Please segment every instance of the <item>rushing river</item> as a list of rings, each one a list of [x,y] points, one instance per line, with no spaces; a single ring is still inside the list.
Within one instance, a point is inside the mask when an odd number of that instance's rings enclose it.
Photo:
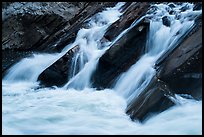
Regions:
[[[202,13],[202,10],[198,11],[193,11],[193,4],[186,3],[175,5],[174,9],[181,17],[177,19],[176,15],[169,15],[168,10],[168,5],[162,4],[156,4],[157,10],[142,17],[146,17],[150,18],[150,23],[149,38],[146,45],[146,52],[129,70],[120,76],[112,89],[97,90],[93,88],[90,83],[90,78],[92,73],[96,67],[99,59],[111,45],[136,25],[138,21],[133,22],[131,26],[125,30],[112,42],[101,45],[100,41],[109,26],[120,18],[122,14],[120,8],[125,3],[118,3],[115,7],[106,9],[89,19],[88,28],[83,28],[79,30],[75,42],[68,45],[63,49],[61,53],[51,54],[36,54],[31,57],[23,59],[12,67],[2,81],[2,130],[3,134],[202,134],[202,101],[198,101],[191,99],[186,99],[177,94],[176,101],[177,105],[161,113],[155,115],[143,123],[136,121],[132,121],[125,112],[127,103],[140,94],[140,91],[145,88],[155,73],[153,66],[156,61],[163,53],[167,51],[193,26],[195,17]],[[55,86],[50,88],[40,88],[37,79],[40,74],[54,62],[64,55],[70,49],[79,44],[80,50],[73,59],[72,68],[70,75],[70,80],[61,88]],[[164,16],[169,16],[171,20],[171,27],[163,25],[161,18]],[[185,12],[179,12],[180,8],[186,4],[189,7]],[[79,68],[76,68],[76,62],[79,62]]]

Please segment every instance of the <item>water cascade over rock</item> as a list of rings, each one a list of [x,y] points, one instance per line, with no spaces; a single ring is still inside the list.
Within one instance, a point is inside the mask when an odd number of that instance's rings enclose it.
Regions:
[[[172,3],[166,2],[162,3],[158,2],[151,3],[141,2],[96,2],[79,2],[74,6],[72,2],[63,3],[52,3],[12,2],[3,4],[3,31],[2,48],[3,52],[2,85],[2,128],[3,134],[202,134],[202,28],[202,3],[198,2],[191,3],[185,2]],[[5,26],[9,26],[7,32]],[[13,33],[12,28],[17,29]],[[48,20],[43,20],[44,16]],[[12,22],[11,26],[7,22]]]

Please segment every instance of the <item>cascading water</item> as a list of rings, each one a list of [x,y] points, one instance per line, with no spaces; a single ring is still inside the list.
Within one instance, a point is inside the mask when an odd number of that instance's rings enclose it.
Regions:
[[[32,57],[24,59],[12,67],[2,81],[2,130],[3,134],[202,134],[202,101],[196,101],[192,99],[185,99],[178,95],[174,101],[179,104],[151,118],[144,124],[136,122],[132,122],[129,117],[125,113],[127,103],[137,96],[148,83],[155,73],[153,66],[156,60],[165,52],[172,48],[181,37],[190,29],[194,22],[193,19],[198,15],[202,13],[202,10],[198,11],[192,11],[193,4],[187,3],[175,5],[174,10],[179,13],[175,15],[169,15],[168,9],[168,5],[164,4],[155,4],[157,10],[146,15],[150,20],[150,26],[149,37],[146,48],[146,53],[126,72],[119,77],[114,89],[106,89],[98,91],[90,87],[90,77],[96,66],[99,58],[110,46],[135,25],[137,24],[137,20],[127,29],[122,32],[112,43],[108,43],[101,45],[100,40],[103,36],[108,26],[117,20],[121,14],[118,9],[125,3],[118,3],[115,7],[106,9],[105,11],[99,13],[89,20],[89,27],[81,29],[78,33],[75,42],[64,48],[61,53],[55,54],[39,54]],[[37,89],[38,86],[37,79],[41,72],[50,66],[54,62],[64,55],[67,51],[78,44],[81,50],[73,57],[72,70],[70,75],[70,79],[63,88],[54,87],[52,88],[43,88]],[[169,16],[171,19],[171,27],[163,25],[161,19],[164,16]],[[185,11],[180,13],[180,8],[186,4],[189,8]],[[177,19],[178,15],[181,18]]]
[[[100,41],[105,33],[107,28],[114,22],[118,19],[121,14],[118,10],[124,3],[120,3],[114,8],[109,9],[106,11],[104,11],[100,13],[95,16],[94,20],[90,20],[89,24],[88,24],[90,28],[88,29],[81,29],[78,33],[78,35],[76,39],[76,45],[80,45],[80,51],[75,56],[72,63],[74,67],[72,69],[71,74],[72,72],[72,77],[69,81],[64,87],[65,88],[69,88],[82,89],[86,87],[90,87],[90,78],[92,73],[96,67],[99,57],[107,50],[110,45],[108,46],[104,46],[108,44],[104,43],[103,46],[100,42]],[[74,74],[76,74],[78,70],[79,73],[75,76]],[[78,60],[78,62],[79,66],[76,65]],[[111,18],[108,17],[111,16]]]
[[[134,64],[128,71],[121,75],[114,88],[114,90],[116,90],[118,94],[122,94],[127,100],[129,102],[134,98],[138,96],[141,91],[145,88],[150,81],[154,75],[155,71],[154,73],[153,65],[162,54],[176,44],[181,37],[193,26],[194,22],[195,21],[191,19],[197,16],[202,12],[197,12],[197,14],[191,14],[195,16],[187,16],[188,14],[186,13],[192,12],[193,4],[190,4],[187,6],[192,7],[187,10],[187,11],[183,13],[178,13],[181,15],[169,15],[168,9],[167,5],[160,4],[156,4],[157,9],[153,12],[146,15],[145,16],[149,18],[150,18],[150,22],[149,37],[146,46],[146,53],[140,58],[141,59]],[[170,17],[171,25],[170,27],[163,25],[162,21],[162,17],[163,17],[166,16]],[[176,9],[180,9],[183,5],[179,5],[175,7],[175,11]],[[176,16],[181,16],[181,19],[177,19]],[[130,81],[136,81],[134,82],[129,83],[131,82]]]

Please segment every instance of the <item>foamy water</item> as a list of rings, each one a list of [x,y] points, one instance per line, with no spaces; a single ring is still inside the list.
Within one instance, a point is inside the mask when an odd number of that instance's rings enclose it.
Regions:
[[[138,122],[132,122],[125,112],[126,102],[124,98],[118,95],[112,90],[97,91],[89,88],[79,91],[72,89],[65,90],[57,88],[53,89],[45,88],[36,90],[36,85],[23,84],[19,83],[18,87],[25,87],[23,88],[17,88],[17,85],[10,86],[3,83],[2,118],[2,128],[3,134],[202,134],[202,101],[186,100],[183,104],[176,106],[157,115],[148,120],[145,124],[141,124]]]

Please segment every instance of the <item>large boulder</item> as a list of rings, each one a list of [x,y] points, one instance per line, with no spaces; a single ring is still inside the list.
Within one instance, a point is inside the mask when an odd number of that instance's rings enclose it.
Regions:
[[[114,81],[121,73],[126,71],[132,65],[133,65],[144,52],[147,38],[147,35],[149,27],[149,23],[142,20],[142,21],[131,29],[110,47],[105,53],[99,60],[98,66],[97,66],[95,71],[92,76],[92,81],[93,86],[98,88],[101,89],[109,87],[113,84]]]
[[[126,109],[126,113],[129,115],[132,120],[138,120],[142,122],[148,118],[156,113],[162,112],[163,111],[176,104],[170,99],[170,97],[174,97],[174,95],[167,85],[163,81],[159,80],[156,76],[152,78],[152,79],[148,85],[142,92],[139,96],[132,100],[133,101],[129,103]]]
[[[3,53],[2,60],[2,73],[4,73],[9,67],[23,58],[31,55],[34,51],[38,51],[37,48],[41,42],[52,34],[57,30],[61,30],[63,26],[67,24],[70,19],[74,18],[75,14],[78,14],[86,5],[86,3],[77,3],[79,4],[69,2],[65,3],[51,2],[53,3],[45,2],[16,2],[12,3],[4,3],[4,6],[2,10],[2,55]]]
[[[71,69],[72,58],[73,58],[75,54],[79,51],[79,47],[80,46],[76,45],[65,54],[59,59],[46,69],[39,75],[38,79],[41,83],[41,85],[46,86],[63,86],[69,79],[69,73]]]

